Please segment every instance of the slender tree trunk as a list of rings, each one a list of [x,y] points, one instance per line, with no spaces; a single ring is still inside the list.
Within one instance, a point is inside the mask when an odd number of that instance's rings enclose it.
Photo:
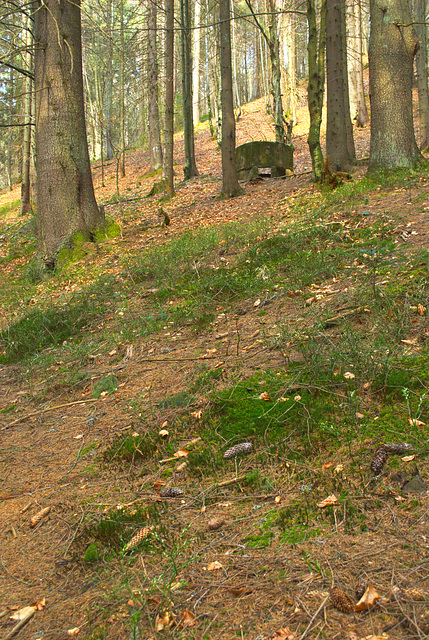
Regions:
[[[31,210],[30,187],[30,172],[31,150],[31,137],[32,103],[33,81],[29,76],[24,77],[24,88],[25,92],[24,103],[24,122],[29,124],[24,127],[22,151],[22,171],[20,216],[25,215]],[[25,34],[26,50],[24,55],[25,67],[28,71],[32,72],[32,58],[30,49],[32,45],[32,23],[30,15],[25,16]]]
[[[428,80],[428,72],[427,57],[428,53],[427,46],[427,25],[425,24],[427,12],[426,0],[414,0],[415,29],[419,40],[419,46],[416,57],[417,84],[419,100],[420,143],[420,148],[426,151],[429,147],[429,103]]]
[[[38,207],[37,229],[38,239],[38,254],[45,265],[50,268],[55,267],[59,250],[69,243],[78,231],[89,239],[95,231],[105,220],[97,205],[93,189],[85,125],[82,70],[80,1],[37,0],[35,10],[35,85],[36,105],[35,110]]]
[[[253,78],[251,86],[250,100],[253,101],[260,97],[261,93],[260,85],[261,71],[261,56],[259,44],[259,40],[260,36],[259,32],[256,28],[254,31],[252,47],[253,57],[254,62],[253,73]]]
[[[310,124],[308,138],[308,143],[312,161],[313,175],[314,180],[318,182],[321,178],[323,165],[323,155],[320,143],[320,130],[322,119],[322,114],[325,74],[325,52],[326,30],[326,0],[321,1],[320,16],[319,37],[317,31],[317,26],[316,5],[315,0],[307,0],[308,44],[308,72],[309,76],[308,87],[308,105],[310,116]]]
[[[107,0],[107,18],[106,22],[107,38],[107,65],[106,76],[105,109],[106,139],[106,159],[109,160],[113,158],[112,131],[112,96],[113,88],[112,65],[113,50],[112,41],[113,37],[112,33],[113,23],[113,9],[112,0]]]
[[[413,27],[408,3],[403,0],[390,0],[388,4],[383,0],[371,0],[370,6],[371,14],[371,26],[369,52],[370,89],[371,107],[371,135],[369,171],[380,169],[392,169],[402,167],[413,167],[415,163],[423,160],[415,139],[413,120],[412,89],[413,79],[413,59],[418,47],[418,37]]]
[[[355,11],[357,15],[357,48],[358,68],[357,91],[357,117],[356,122],[358,127],[363,127],[368,122],[369,118],[365,100],[363,70],[364,67],[363,62],[363,43],[362,14],[362,0],[356,0]]]
[[[158,97],[159,95],[159,79],[157,53],[157,7],[155,3],[151,1],[148,4],[148,36],[147,59],[148,91],[148,120],[149,142],[150,170],[155,171],[161,168],[163,160],[162,153]]]
[[[193,40],[193,63],[192,78],[193,100],[193,119],[194,123],[198,123],[200,119],[199,97],[200,89],[200,67],[201,35],[200,25],[201,5],[201,0],[195,0]]]
[[[237,70],[236,58],[237,58],[236,48],[235,33],[235,23],[233,6],[231,4],[232,22],[231,28],[232,40],[232,55],[233,75],[235,98],[235,104],[237,111],[236,119],[238,120],[241,116],[241,105],[238,85]]]
[[[120,49],[121,47],[120,56],[120,152],[120,164],[119,168],[121,177],[125,177],[125,148],[126,144],[125,139],[125,103],[124,80],[124,66],[125,48],[124,25],[124,0],[120,0]]]
[[[336,171],[349,171],[355,158],[352,129],[350,118],[350,108],[348,98],[348,82],[346,48],[345,17],[345,0],[326,0],[326,64],[327,86],[327,119],[326,142],[326,152],[329,157],[332,168]]]
[[[163,178],[165,181],[165,190],[168,197],[174,197],[173,147],[174,141],[174,0],[165,0],[165,54],[166,58],[165,71],[165,122]]]
[[[232,197],[242,193],[237,177],[235,155],[235,123],[233,103],[233,94],[232,71],[231,57],[230,0],[221,0],[220,5],[220,36],[221,78],[222,126],[222,177],[223,181],[222,194],[225,197]]]
[[[196,166],[194,140],[194,132],[192,107],[193,103],[192,94],[192,66],[190,37],[191,37],[190,23],[189,0],[180,0],[181,16],[181,42],[182,64],[182,82],[183,104],[184,128],[184,138],[185,156],[184,175],[185,181],[199,174]]]

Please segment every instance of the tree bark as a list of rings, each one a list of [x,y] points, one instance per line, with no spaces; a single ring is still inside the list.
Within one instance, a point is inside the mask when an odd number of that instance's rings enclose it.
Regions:
[[[368,122],[369,118],[365,100],[363,70],[363,42],[364,36],[362,26],[362,0],[357,0],[355,7],[357,32],[357,44],[358,71],[357,88],[357,117],[356,122],[358,127],[363,127]]]
[[[322,119],[322,114],[325,74],[325,53],[326,31],[326,0],[322,0],[320,11],[319,37],[317,32],[316,5],[315,0],[307,0],[308,44],[308,72],[309,76],[308,85],[308,107],[310,115],[310,124],[308,138],[308,143],[312,162],[313,174],[313,179],[320,182],[323,166],[323,155],[320,143],[320,130]]]
[[[199,175],[196,164],[195,155],[194,139],[192,86],[192,69],[191,46],[190,37],[191,39],[190,21],[189,0],[180,0],[181,16],[181,43],[182,65],[182,88],[183,100],[184,134],[185,161],[184,170],[184,179],[187,180],[195,176]]]
[[[222,192],[223,197],[234,197],[242,192],[237,177],[235,155],[235,122],[233,104],[233,90],[231,57],[230,0],[221,0],[219,16],[220,18],[220,31],[221,85],[222,119],[222,179],[223,181]]]
[[[163,170],[163,178],[165,182],[165,190],[168,197],[174,197],[173,147],[174,143],[174,0],[165,0],[165,14],[166,18],[165,31],[165,48],[166,56],[165,79],[165,124]]]
[[[125,144],[126,146],[125,137],[125,105],[124,76],[125,72],[124,68],[125,64],[125,47],[124,24],[124,0],[120,0],[120,80],[120,146],[120,164],[119,168],[121,177],[125,177]]]
[[[423,159],[416,142],[414,133],[412,95],[413,73],[413,61],[418,45],[418,39],[415,31],[411,24],[411,17],[408,3],[403,0],[371,0],[370,6],[371,24],[369,57],[371,116],[371,135],[369,171],[406,167],[410,168]]]
[[[429,96],[428,87],[427,42],[426,9],[426,0],[414,0],[415,29],[419,40],[419,46],[416,57],[417,84],[419,100],[420,143],[420,148],[426,151],[429,147]]]
[[[106,126],[106,159],[109,160],[113,158],[112,129],[112,96],[113,88],[112,65],[113,50],[112,43],[112,24],[113,20],[112,9],[112,0],[107,0],[107,19],[106,23],[107,37],[107,58],[106,81],[105,117],[104,119]]]
[[[148,90],[148,125],[149,143],[150,171],[156,171],[161,168],[163,160],[162,155],[158,95],[158,87],[159,79],[157,55],[157,7],[155,3],[150,1],[148,4],[148,37],[147,60]]]
[[[72,2],[65,0],[37,0],[35,14],[35,92],[36,156],[38,212],[37,219],[38,255],[48,268],[55,267],[59,250],[69,242],[78,231],[89,239],[98,227],[104,223],[104,217],[98,208],[95,199],[90,167],[85,125],[82,70],[81,41],[81,19],[80,0]]]
[[[194,20],[193,41],[193,65],[192,78],[193,100],[193,119],[194,123],[198,123],[200,119],[199,97],[200,89],[200,70],[201,32],[200,28],[201,0],[195,0]]]
[[[334,171],[349,171],[355,159],[355,155],[349,102],[346,45],[345,16],[345,0],[326,0],[326,65],[327,87],[327,119],[326,142],[326,152],[329,157],[331,166]]]
[[[30,187],[30,172],[31,150],[31,134],[32,102],[33,80],[28,75],[24,79],[25,96],[24,99],[24,122],[29,123],[24,128],[22,150],[22,171],[20,216],[27,214],[31,210]],[[32,43],[32,23],[30,15],[24,16],[26,50],[24,56],[26,69],[32,73],[32,58],[30,50]]]

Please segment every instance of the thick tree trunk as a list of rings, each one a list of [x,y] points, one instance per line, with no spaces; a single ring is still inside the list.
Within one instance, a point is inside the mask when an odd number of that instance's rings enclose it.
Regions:
[[[220,5],[220,31],[221,83],[222,121],[222,176],[223,180],[222,193],[223,197],[233,197],[242,192],[237,177],[235,155],[235,122],[233,104],[233,90],[231,57],[230,0],[221,0]]]
[[[157,55],[157,7],[155,3],[149,1],[148,6],[148,37],[147,60],[148,90],[148,124],[149,142],[150,170],[155,171],[161,168],[163,160],[162,155],[158,95],[158,87],[159,79]]]
[[[413,59],[418,46],[418,39],[415,31],[411,24],[411,17],[408,3],[403,0],[371,0],[370,6],[371,16],[371,28],[369,50],[370,91],[371,107],[371,135],[369,171],[380,169],[390,169],[402,167],[412,167],[423,158],[418,148],[415,138],[413,122],[412,94],[413,72]]]
[[[165,0],[165,53],[166,57],[165,74],[165,124],[163,170],[163,178],[165,182],[165,190],[168,197],[174,197],[173,147],[174,139],[174,0]]]
[[[427,40],[427,27],[425,23],[427,13],[426,0],[414,0],[415,29],[419,40],[419,46],[416,57],[417,84],[419,100],[420,141],[420,148],[426,151],[429,147],[429,94],[428,89]]]
[[[336,171],[349,171],[355,158],[352,128],[350,117],[350,109],[348,97],[348,82],[346,48],[345,15],[345,0],[326,0],[326,64],[327,86],[327,115],[326,152],[329,157],[331,166]]]
[[[105,220],[97,206],[93,188],[85,126],[81,48],[81,24],[80,1],[56,0],[39,0],[36,5],[35,16],[35,85],[36,105],[35,109],[37,186],[38,214],[37,218],[38,254],[47,267],[55,267],[58,251],[70,241],[78,231],[90,239],[93,233]]]
[[[317,22],[316,15],[315,0],[307,0],[308,44],[308,71],[309,75],[308,88],[308,105],[310,116],[310,124],[308,138],[308,143],[312,161],[313,175],[314,180],[318,182],[321,178],[323,165],[323,155],[320,143],[320,130],[322,119],[323,98],[325,77],[325,51],[326,29],[326,0],[322,0],[320,14],[319,38],[317,32]]]
[[[194,139],[192,85],[192,73],[190,17],[189,6],[189,0],[180,0],[181,14],[181,43],[182,65],[182,82],[183,104],[184,128],[184,142],[185,154],[184,177],[187,180],[195,176],[199,175],[196,165]]]

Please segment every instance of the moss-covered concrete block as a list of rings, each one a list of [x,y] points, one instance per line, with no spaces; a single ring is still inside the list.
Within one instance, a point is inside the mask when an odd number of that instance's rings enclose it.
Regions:
[[[252,141],[239,146],[235,149],[237,174],[239,180],[245,180],[249,179],[249,173],[256,167],[261,168],[270,167],[272,177],[278,177],[285,176],[287,172],[293,170],[293,145],[288,145],[280,142],[260,141]]]

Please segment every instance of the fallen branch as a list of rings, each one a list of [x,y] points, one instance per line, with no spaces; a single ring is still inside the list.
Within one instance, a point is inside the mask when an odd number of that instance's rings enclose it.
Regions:
[[[322,609],[323,609],[330,596],[328,595],[327,595],[317,610],[313,615],[308,624],[305,630],[301,636],[300,636],[299,640],[304,640],[313,625],[314,622],[317,617]]]
[[[5,640],[9,640],[19,632],[21,628],[25,626],[33,616],[35,613],[36,609],[32,607],[26,612],[26,613],[22,619],[14,626],[10,632],[4,639]]]
[[[87,403],[92,402],[96,402],[98,399],[88,399],[84,400],[81,400],[62,404],[44,408],[45,409],[38,410],[22,416],[13,421],[7,425],[1,428],[1,431],[7,430],[9,428],[28,418],[45,413],[46,412],[55,410],[75,405]]]

